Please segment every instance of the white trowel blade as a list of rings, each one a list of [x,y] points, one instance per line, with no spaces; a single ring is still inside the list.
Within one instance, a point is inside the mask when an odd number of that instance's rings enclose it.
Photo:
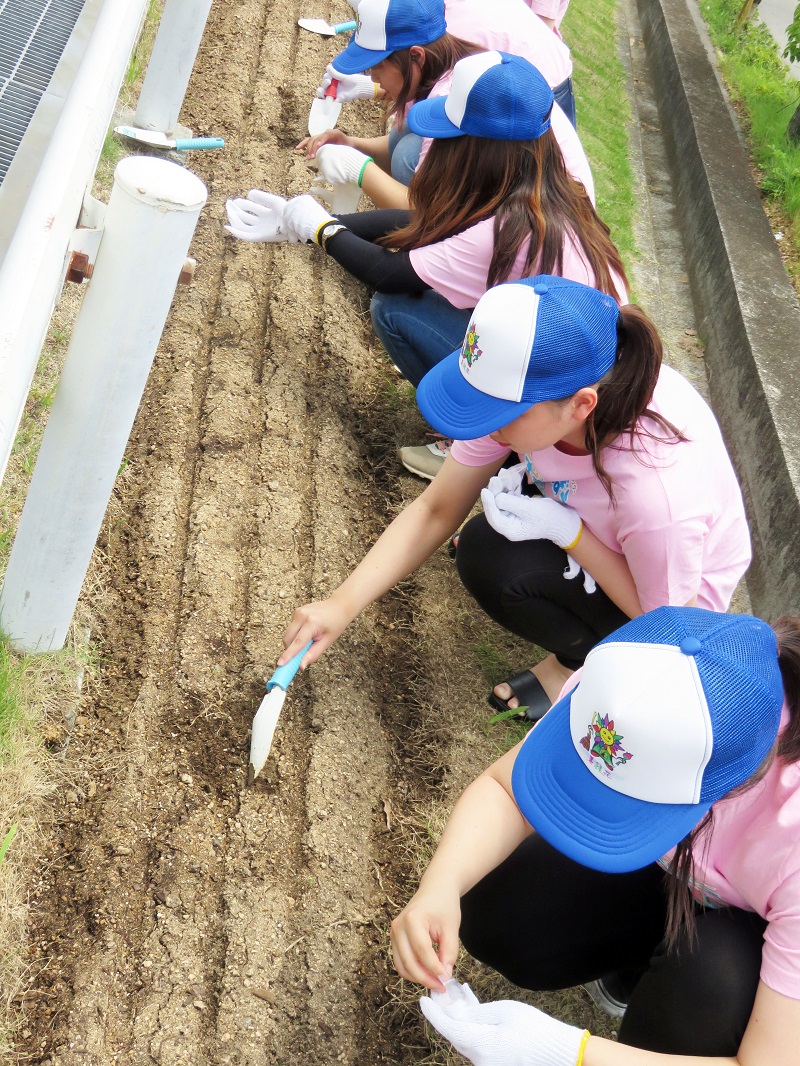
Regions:
[[[263,699],[253,720],[251,737],[250,754],[250,764],[248,776],[248,784],[252,782],[262,770],[269,756],[275,731],[283,704],[287,694],[281,687],[274,687]]]
[[[300,18],[297,23],[300,27],[312,32],[325,36],[334,36],[336,32],[333,26],[321,18]]]
[[[327,97],[323,99],[314,99],[309,113],[308,130],[310,136],[316,136],[336,126],[342,105],[335,98]]]

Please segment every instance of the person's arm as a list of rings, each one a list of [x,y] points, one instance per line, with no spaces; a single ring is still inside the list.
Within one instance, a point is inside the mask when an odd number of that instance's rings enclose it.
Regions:
[[[378,162],[373,155],[373,162],[366,165],[361,180],[361,188],[370,198],[377,208],[409,209],[408,187],[393,178]]]
[[[380,238],[408,225],[411,216],[409,211],[405,210],[386,209],[382,210],[376,210],[337,215],[338,221],[358,237],[373,242]]]
[[[630,618],[635,618],[643,613],[634,579],[625,556],[606,546],[584,524],[580,538],[577,544],[570,548],[568,553],[597,583],[608,597]]]
[[[325,600],[307,605],[296,610],[284,636],[284,652],[278,660],[279,665],[284,664],[311,639],[314,643],[300,664],[303,670],[327,649],[362,610],[419,567],[459,526],[470,512],[482,488],[496,471],[497,465],[478,467],[464,466],[448,456],[441,470],[424,492],[397,516],[349,577]]]
[[[408,252],[391,250],[366,241],[356,236],[347,228],[331,235],[322,241],[325,252],[359,280],[379,292],[387,294],[420,294],[431,287],[418,276],[412,265]]]
[[[465,1058],[474,1063],[501,1066],[583,1066],[777,1066],[800,1066],[800,1048],[796,1037],[800,1020],[800,1002],[781,995],[760,982],[744,1038],[735,1056],[710,1056],[657,1053],[591,1035],[588,1031],[555,1019],[533,1006],[512,1000],[482,1003],[467,986],[454,981],[441,993],[422,998],[420,1005],[426,1018]]]
[[[464,791],[451,814],[434,855],[413,898],[392,923],[391,934],[394,963],[401,976],[434,990],[443,991],[445,979],[451,976],[458,952],[460,917],[460,898],[481,879],[509,856],[532,831],[513,799],[511,775],[519,744],[493,764]]]

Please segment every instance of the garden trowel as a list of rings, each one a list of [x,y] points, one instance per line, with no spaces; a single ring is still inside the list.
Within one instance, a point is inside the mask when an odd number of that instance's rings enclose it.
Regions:
[[[334,78],[325,90],[324,98],[314,100],[311,107],[308,120],[308,131],[310,136],[315,136],[335,127],[341,110],[341,105],[336,98],[338,83]]]
[[[300,27],[323,36],[333,36],[342,33],[353,31],[356,29],[357,23],[352,21],[331,25],[322,18],[300,18],[297,23]]]
[[[114,127],[114,132],[121,136],[149,146],[167,150],[174,149],[178,151],[224,148],[224,139],[216,137],[190,138],[176,138],[168,137],[162,132],[146,130],[125,125]]]
[[[259,707],[253,720],[250,750],[250,761],[248,775],[248,785],[252,783],[261,771],[269,755],[273,738],[279,717],[286,695],[286,690],[297,672],[303,657],[311,646],[310,642],[286,664],[276,669],[266,686],[267,692]]]

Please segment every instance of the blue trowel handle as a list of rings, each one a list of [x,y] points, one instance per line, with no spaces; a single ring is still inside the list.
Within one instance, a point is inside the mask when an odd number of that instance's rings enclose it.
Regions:
[[[267,683],[266,688],[267,692],[271,691],[274,687],[279,687],[285,691],[295,676],[300,666],[302,658],[312,645],[313,641],[309,641],[304,648],[300,651],[287,663],[277,668],[270,679]]]
[[[208,138],[196,138],[176,139],[175,146],[177,150],[217,149],[224,147],[224,139],[217,137],[210,137]]]
[[[335,34],[354,31],[357,27],[357,23],[355,21],[343,22],[345,23],[335,24],[332,27]]]

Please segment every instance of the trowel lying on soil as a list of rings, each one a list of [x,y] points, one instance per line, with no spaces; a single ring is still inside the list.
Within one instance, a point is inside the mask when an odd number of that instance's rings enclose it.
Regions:
[[[315,99],[311,107],[308,120],[308,131],[310,136],[315,136],[335,127],[342,107],[336,98],[338,86],[338,81],[334,79],[329,84],[322,99]]]
[[[303,657],[311,646],[310,642],[286,664],[276,669],[266,686],[267,692],[258,709],[253,721],[251,737],[248,785],[252,783],[263,768],[269,755],[273,738],[282,706],[286,697],[286,690],[297,672]]]
[[[224,148],[224,139],[216,137],[210,138],[169,138],[162,132],[146,130],[134,127],[121,125],[114,128],[114,132],[121,136],[149,146],[167,150],[173,149],[178,151],[208,149]]]
[[[331,25],[321,18],[300,18],[297,23],[300,27],[323,36],[333,36],[342,33],[354,31],[358,24],[354,21],[350,21],[338,24]]]

